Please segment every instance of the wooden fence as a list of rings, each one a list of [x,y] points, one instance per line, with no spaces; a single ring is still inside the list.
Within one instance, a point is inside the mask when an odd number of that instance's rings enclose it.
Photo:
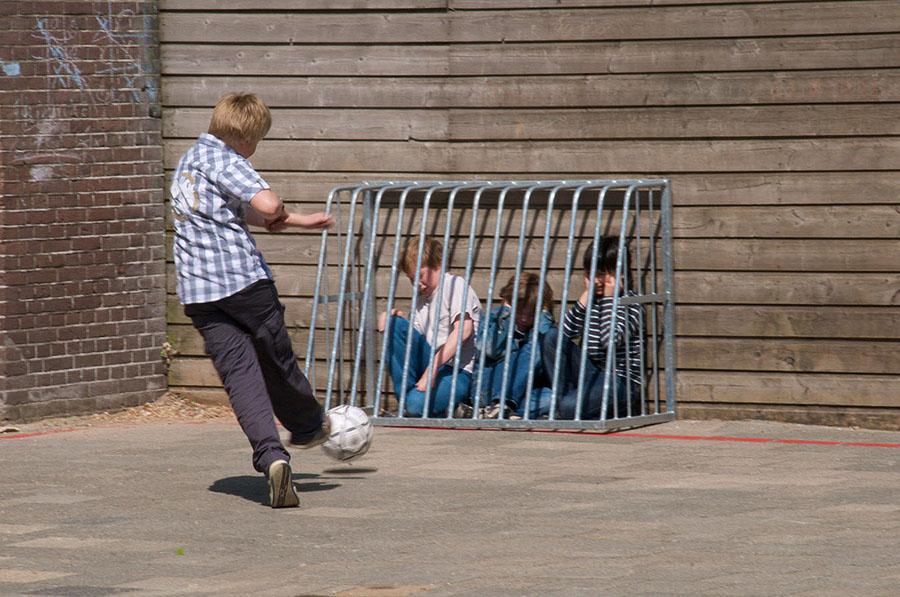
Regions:
[[[674,186],[675,278],[679,413],[687,417],[766,417],[800,421],[900,428],[900,32],[900,4],[894,0],[835,2],[619,0],[324,0],[257,2],[246,0],[161,0],[163,130],[167,172],[208,122],[211,106],[227,90],[254,90],[273,108],[274,127],[251,161],[294,210],[320,210],[331,185],[368,179],[627,177],[671,176]],[[305,345],[302,314],[312,290],[318,235],[300,234],[260,235],[258,240],[277,276],[299,354]],[[169,338],[178,351],[168,375],[171,389],[221,395],[219,380],[177,302],[169,260]]]

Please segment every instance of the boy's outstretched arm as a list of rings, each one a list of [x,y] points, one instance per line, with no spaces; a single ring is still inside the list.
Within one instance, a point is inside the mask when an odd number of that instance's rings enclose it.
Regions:
[[[333,216],[323,212],[317,212],[310,214],[287,213],[286,217],[275,222],[269,226],[269,230],[275,232],[279,231],[287,227],[300,227],[308,229],[319,229],[330,228],[334,222]]]
[[[250,203],[253,209],[247,212],[247,224],[264,227],[270,232],[278,232],[290,227],[301,227],[309,229],[317,229],[330,228],[333,224],[333,218],[328,214],[321,212],[305,215],[286,212],[283,201],[272,191],[267,189],[255,194]]]
[[[461,326],[459,317],[454,323],[453,327],[445,342],[435,353],[431,369],[431,382],[433,387],[436,383],[437,373],[441,366],[447,363],[455,356],[457,348],[459,344],[459,335],[461,332],[463,343],[469,339],[474,332],[474,323],[472,319],[468,314],[464,314],[464,319]],[[417,382],[416,387],[423,392],[427,390],[429,370],[427,369]]]

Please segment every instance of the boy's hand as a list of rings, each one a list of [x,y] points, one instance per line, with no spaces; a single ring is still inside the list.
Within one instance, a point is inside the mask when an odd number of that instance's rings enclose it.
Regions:
[[[318,229],[331,228],[334,223],[333,217],[323,212],[305,215],[283,212],[280,216],[266,223],[266,229],[270,232],[279,232],[289,227],[300,227],[308,229]]]
[[[598,297],[612,297],[615,289],[615,276],[610,274],[600,274],[595,278],[594,289],[594,295]],[[582,304],[586,304],[587,297],[590,289],[590,276],[584,276],[584,292],[581,298]]]
[[[320,229],[331,228],[334,223],[333,217],[329,214],[322,212],[319,212],[307,215],[299,215],[296,217],[297,225],[304,228],[311,229]]]
[[[376,328],[379,333],[383,333],[386,327],[387,313],[386,311],[381,313],[378,320]],[[392,309],[390,314],[402,317],[406,315],[404,312],[398,309]]]
[[[417,382],[415,388],[422,392],[426,392],[428,389],[428,377],[430,371],[426,370]],[[436,375],[432,375],[431,383],[432,387],[436,385],[437,377]]]

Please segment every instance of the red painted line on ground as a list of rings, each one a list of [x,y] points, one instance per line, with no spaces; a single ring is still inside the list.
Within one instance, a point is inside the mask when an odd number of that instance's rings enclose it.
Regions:
[[[772,440],[778,443],[791,444],[821,445],[842,445],[847,442],[832,441],[814,440],[786,439],[778,439],[776,440]]]
[[[610,432],[605,435],[621,437],[629,437],[686,441],[708,441],[731,442],[760,443],[766,443],[774,441],[768,438],[739,437],[719,436],[702,436],[680,435],[654,434],[647,434],[631,432]]]
[[[23,439],[54,434],[77,431],[77,428],[60,428],[62,429],[57,429],[35,432],[31,432],[7,434],[0,435],[0,440],[6,440]]]
[[[779,438],[758,438],[723,436],[685,436],[654,434],[630,433],[613,433],[607,435],[615,436],[634,437],[690,441],[710,441],[733,442],[768,443],[799,445],[810,445],[856,447],[871,447],[900,449],[900,443],[858,442],[850,442],[826,440]]]

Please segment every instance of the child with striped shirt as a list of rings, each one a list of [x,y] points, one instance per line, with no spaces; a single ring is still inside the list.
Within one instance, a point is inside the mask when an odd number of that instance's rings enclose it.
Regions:
[[[562,323],[562,345],[558,364],[556,358],[559,333],[554,329],[543,338],[542,350],[546,371],[553,378],[556,365],[559,370],[556,375],[557,393],[557,416],[562,419],[573,419],[581,401],[581,419],[618,418],[640,414],[640,400],[643,372],[644,317],[642,307],[639,303],[618,304],[613,327],[613,309],[616,266],[619,255],[619,237],[612,236],[601,239],[596,258],[593,300],[589,300],[593,251],[593,245],[589,246],[583,255],[584,290],[577,302],[567,311]],[[611,335],[613,353],[612,370],[606,411],[601,418],[603,390],[606,379],[606,364]],[[623,253],[622,278],[619,285],[619,300],[636,295],[625,285],[630,271],[627,250]],[[586,340],[587,347],[583,391],[578,395],[578,383],[581,358],[581,343]]]

